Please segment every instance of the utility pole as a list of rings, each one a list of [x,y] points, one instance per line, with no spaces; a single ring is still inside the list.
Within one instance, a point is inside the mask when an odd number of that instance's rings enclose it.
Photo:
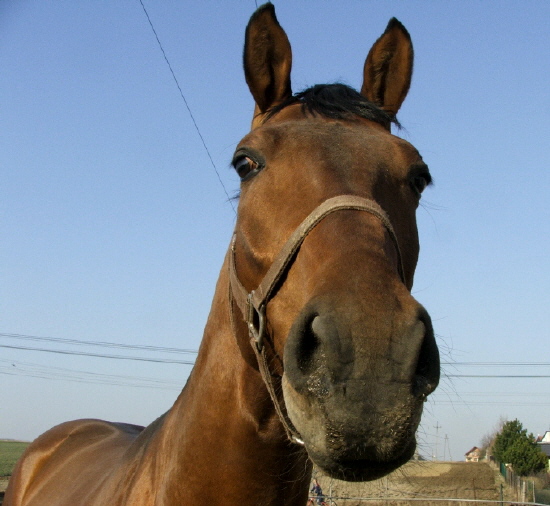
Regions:
[[[452,455],[451,455],[449,439],[447,434],[445,434],[444,443],[444,461],[447,461],[447,458],[446,459],[447,453],[447,449],[449,454],[449,458],[448,460],[451,461],[452,459]]]
[[[436,424],[434,427],[436,430],[435,449],[434,455],[433,456],[433,460],[436,461],[438,460],[438,441],[439,435],[438,437],[439,430],[441,427],[437,421]]]

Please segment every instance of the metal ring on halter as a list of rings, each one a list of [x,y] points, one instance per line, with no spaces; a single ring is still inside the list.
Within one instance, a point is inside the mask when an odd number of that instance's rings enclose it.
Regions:
[[[261,353],[263,346],[263,341],[265,334],[266,314],[265,316],[266,309],[264,304],[257,308],[254,305],[253,301],[254,291],[253,291],[248,294],[247,301],[247,316],[246,320],[250,335],[254,340],[257,348]]]

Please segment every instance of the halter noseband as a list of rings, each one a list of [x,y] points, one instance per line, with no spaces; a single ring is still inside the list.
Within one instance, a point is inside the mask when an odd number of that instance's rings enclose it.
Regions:
[[[311,230],[327,216],[335,211],[344,210],[355,210],[367,212],[377,217],[383,224],[390,236],[396,249],[398,260],[398,271],[401,279],[405,284],[405,278],[402,257],[396,234],[386,213],[377,203],[372,200],[352,195],[340,195],[326,200],[313,210],[300,224],[295,230],[282,248],[260,283],[256,289],[248,292],[238,278],[235,265],[235,249],[236,235],[232,239],[229,256],[230,296],[241,310],[248,329],[251,343],[258,361],[260,372],[272,399],[278,414],[289,438],[299,444],[304,444],[289,418],[283,414],[282,407],[275,392],[269,371],[265,353],[264,340],[266,332],[266,307],[278,282],[289,267],[302,243]]]

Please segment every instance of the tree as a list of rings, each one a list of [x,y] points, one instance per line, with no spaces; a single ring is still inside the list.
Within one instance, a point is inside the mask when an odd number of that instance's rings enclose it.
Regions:
[[[500,433],[496,436],[493,447],[493,456],[500,462],[511,464],[515,472],[519,475],[523,476],[541,471],[546,468],[547,458],[542,452],[535,442],[533,434],[527,434],[520,421],[516,419],[504,424]]]
[[[516,419],[504,423],[499,433],[496,435],[493,446],[493,455],[497,461],[505,463],[510,463],[507,456],[507,452],[512,445],[517,441],[527,437],[527,430],[523,428],[522,424]]]
[[[542,471],[546,468],[547,457],[534,442],[526,439],[517,439],[508,450],[507,454],[509,461],[512,465],[515,472],[520,476],[524,476]]]

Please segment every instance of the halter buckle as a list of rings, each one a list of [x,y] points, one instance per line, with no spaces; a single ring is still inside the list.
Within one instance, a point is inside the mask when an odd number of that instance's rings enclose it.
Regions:
[[[249,334],[254,341],[259,352],[263,347],[263,341],[265,333],[265,325],[266,321],[265,312],[265,305],[262,305],[258,308],[256,308],[252,300],[254,290],[248,294],[247,301],[247,323]]]

